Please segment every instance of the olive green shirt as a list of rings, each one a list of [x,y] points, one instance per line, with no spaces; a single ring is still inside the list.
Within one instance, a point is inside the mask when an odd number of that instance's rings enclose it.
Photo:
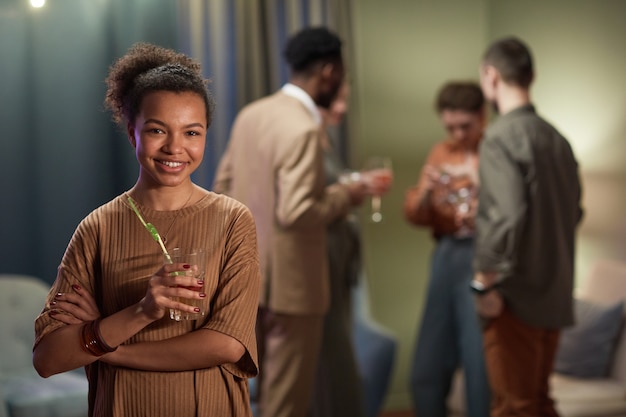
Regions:
[[[479,207],[476,220],[477,236],[474,269],[481,272],[497,272],[501,285],[500,290],[509,309],[521,320],[530,325],[545,328],[560,328],[573,323],[573,284],[576,228],[583,214],[580,206],[581,188],[577,162],[569,143],[554,127],[537,115],[533,106],[528,104],[500,116],[488,129],[479,150],[480,175]]]

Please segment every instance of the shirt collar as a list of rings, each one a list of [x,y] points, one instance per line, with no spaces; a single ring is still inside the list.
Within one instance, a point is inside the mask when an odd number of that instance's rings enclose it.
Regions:
[[[528,113],[528,112],[532,113],[536,113],[536,109],[532,103],[527,103],[522,105],[521,105],[511,110],[503,115],[501,116],[506,116],[511,114],[515,115],[523,113]]]
[[[317,107],[310,95],[306,91],[299,87],[291,83],[286,83],[281,89],[282,92],[287,95],[295,98],[303,104],[312,116],[315,122],[319,125],[322,121],[320,112]]]

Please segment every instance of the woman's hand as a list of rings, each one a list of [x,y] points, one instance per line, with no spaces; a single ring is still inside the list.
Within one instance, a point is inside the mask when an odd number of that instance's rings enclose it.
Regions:
[[[422,170],[423,184],[424,190],[431,191],[435,187],[437,183],[443,182],[442,175],[442,170],[439,168],[432,165],[425,165]]]
[[[143,314],[153,321],[160,319],[172,308],[192,313],[197,308],[186,304],[182,299],[201,299],[206,297],[205,293],[197,290],[203,286],[203,281],[193,277],[195,266],[178,263],[164,265],[150,278],[146,294],[139,303],[139,308],[138,312]],[[101,315],[95,300],[91,294],[83,288],[77,285],[72,285],[73,292],[57,294],[51,305],[52,309],[51,317],[66,324],[77,324],[97,319]]]
[[[181,263],[174,264],[165,264],[150,278],[147,291],[144,297],[139,303],[140,312],[152,320],[159,320],[172,308],[191,313],[200,311],[198,308],[185,304],[183,299],[201,299],[206,297],[205,293],[197,290],[202,288],[204,284],[203,280],[194,277],[194,273],[195,266]]]
[[[462,210],[456,209],[454,217],[455,225],[460,229],[464,228],[470,230],[474,230],[478,204],[477,198],[473,197],[467,202],[467,210]]]
[[[72,285],[73,292],[63,293],[58,293],[51,305],[52,310],[51,317],[66,324],[76,324],[97,319],[100,315],[98,307],[92,295],[78,284]]]

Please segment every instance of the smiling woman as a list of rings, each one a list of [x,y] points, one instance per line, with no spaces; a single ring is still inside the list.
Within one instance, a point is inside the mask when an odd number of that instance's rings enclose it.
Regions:
[[[214,194],[193,183],[190,176],[201,164],[212,113],[212,101],[198,65],[185,55],[150,44],[137,44],[112,66],[107,81],[108,88],[105,103],[112,112],[113,118],[127,133],[139,165],[139,175],[133,187],[92,212],[80,223],[66,251],[44,308],[35,323],[36,333],[33,362],[40,375],[46,377],[85,365],[90,384],[89,407],[91,416],[140,415],[189,417],[203,415],[251,416],[247,379],[258,372],[254,331],[259,287],[259,269],[254,222],[248,208],[228,197]],[[202,253],[202,260],[177,260],[175,248],[193,248],[194,254]],[[171,310],[179,312],[171,321]],[[165,230],[162,240],[157,229]],[[180,317],[194,317],[179,322]]]

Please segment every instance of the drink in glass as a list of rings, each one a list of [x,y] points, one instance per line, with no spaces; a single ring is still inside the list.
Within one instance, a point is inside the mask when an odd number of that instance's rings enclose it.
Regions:
[[[371,220],[376,223],[381,222],[383,218],[381,210],[382,200],[382,195],[384,190],[388,190],[393,180],[393,175],[391,159],[387,157],[371,157],[366,160],[362,177],[372,192],[371,203]]]
[[[187,249],[175,248],[169,253],[172,263],[185,263],[192,267],[188,270],[177,272],[183,275],[191,275],[195,278],[204,280],[206,257],[204,249],[198,248]],[[195,320],[202,317],[206,314],[207,305],[207,301],[203,299],[176,298],[182,303],[196,307],[200,309],[198,313],[192,312],[182,311],[174,308],[170,309],[170,319],[177,321],[186,320]],[[195,286],[191,287],[184,287],[193,291],[200,292],[204,290],[204,287]],[[167,258],[166,263],[170,262]]]

